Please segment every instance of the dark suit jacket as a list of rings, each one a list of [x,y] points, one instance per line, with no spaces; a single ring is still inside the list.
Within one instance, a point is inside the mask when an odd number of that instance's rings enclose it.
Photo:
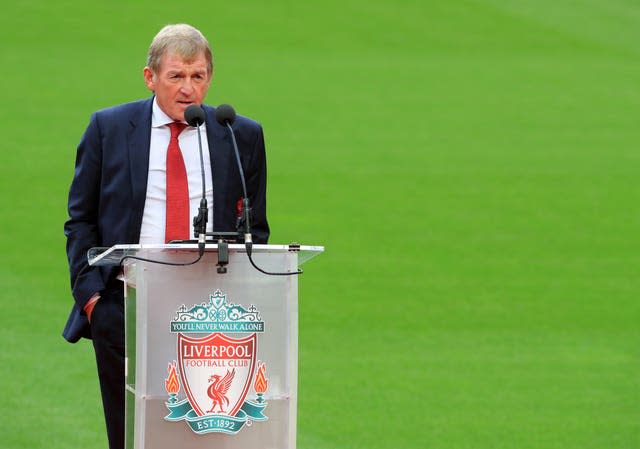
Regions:
[[[94,293],[104,291],[119,273],[119,267],[93,267],[78,275],[87,264],[87,250],[93,247],[109,247],[116,244],[138,244],[146,196],[153,97],[95,112],[77,148],[75,171],[69,194],[68,208],[69,218],[64,227],[67,243],[67,253],[70,269],[72,292],[75,302],[62,336],[72,343],[83,337],[90,338],[90,328],[82,308]],[[236,203],[243,196],[242,187],[229,131],[216,122],[213,107],[204,106],[212,172],[213,197],[213,231],[232,231],[236,230],[237,214]],[[248,194],[253,211],[252,231],[254,243],[266,243],[270,234],[266,216],[266,164],[263,133],[260,124],[239,115],[233,125],[246,178]]]

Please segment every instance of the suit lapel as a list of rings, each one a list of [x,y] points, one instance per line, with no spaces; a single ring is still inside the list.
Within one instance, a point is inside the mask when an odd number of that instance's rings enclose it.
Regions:
[[[139,108],[132,114],[129,125],[127,137],[132,198],[131,199],[131,209],[132,213],[130,225],[130,235],[129,241],[134,242],[138,242],[144,209],[146,194],[149,162],[149,155],[151,128],[151,118],[153,97],[141,103]]]

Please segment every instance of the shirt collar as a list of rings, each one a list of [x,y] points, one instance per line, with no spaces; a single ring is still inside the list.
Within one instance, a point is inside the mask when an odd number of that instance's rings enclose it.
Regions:
[[[157,97],[154,96],[152,108],[152,128],[158,128],[167,125],[175,121],[167,115],[159,106],[157,102]],[[206,130],[204,122],[200,127],[201,130]],[[181,122],[186,124],[185,120]]]
[[[168,125],[170,123],[175,121],[169,117],[160,107],[157,102],[157,97],[154,96],[153,104],[152,109],[152,127],[156,128]]]

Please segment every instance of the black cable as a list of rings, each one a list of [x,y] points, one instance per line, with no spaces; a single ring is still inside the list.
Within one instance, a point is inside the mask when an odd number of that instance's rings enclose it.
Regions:
[[[154,263],[166,265],[177,266],[187,266],[192,265],[200,261],[203,256],[204,252],[201,252],[196,260],[190,262],[184,263],[174,263],[162,261],[158,261],[135,256],[125,256],[118,262],[119,266],[123,267],[123,263],[125,259],[132,259]],[[76,288],[78,282],[81,276],[91,268],[98,268],[93,266],[87,264],[83,266],[76,276],[71,290],[72,295]]]
[[[134,256],[125,256],[119,260],[119,265],[123,268],[123,262],[127,259],[137,260],[152,263],[163,265],[174,266],[187,266],[194,265],[202,259],[204,252],[200,252],[198,256],[195,260],[188,262],[181,263],[171,262],[156,260]]]
[[[163,261],[128,255],[121,258],[118,264],[119,266],[123,267],[123,262],[128,259],[141,261],[163,265],[172,266],[189,266],[198,263],[202,258],[204,253],[200,253],[195,260],[188,262],[180,263]],[[252,266],[258,271],[266,275],[279,276],[301,275],[304,271],[298,268],[297,271],[289,272],[270,272],[263,269],[256,265],[252,256],[252,242],[246,242],[245,246],[248,258]],[[75,291],[79,278],[92,266],[87,264],[80,270],[76,276],[72,288],[72,292]]]
[[[269,272],[257,266],[253,260],[252,255],[252,242],[246,242],[245,245],[247,255],[250,262],[253,267],[258,271],[266,275],[279,276],[301,275],[304,271],[299,268],[295,271],[289,272]]]

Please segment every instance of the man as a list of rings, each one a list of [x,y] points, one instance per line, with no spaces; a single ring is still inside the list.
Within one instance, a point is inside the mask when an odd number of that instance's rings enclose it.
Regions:
[[[145,84],[154,94],[151,98],[113,107],[94,113],[77,149],[75,171],[69,194],[69,219],[65,224],[72,290],[75,302],[63,334],[68,341],[75,342],[83,337],[93,339],[110,448],[124,448],[124,339],[123,284],[119,279],[120,267],[88,267],[86,253],[92,247],[108,247],[115,244],[162,243],[177,238],[182,239],[193,238],[193,230],[189,222],[197,213],[202,191],[200,162],[196,129],[184,124],[184,111],[190,104],[202,105],[213,76],[213,58],[208,42],[198,30],[187,24],[165,26],[155,37],[150,46],[147,63],[143,71]],[[229,132],[215,121],[214,108],[203,105],[206,115],[205,123],[201,126],[206,174],[205,188],[210,208],[208,231],[235,231],[238,218],[236,205],[242,197],[242,187]],[[266,212],[266,166],[263,133],[258,123],[239,116],[233,125],[241,155],[253,216],[253,242],[266,244],[269,234]]]

